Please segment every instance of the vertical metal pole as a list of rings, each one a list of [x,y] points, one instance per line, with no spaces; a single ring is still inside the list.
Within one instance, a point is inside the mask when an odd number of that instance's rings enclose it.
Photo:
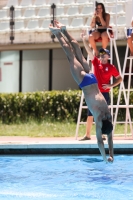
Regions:
[[[53,90],[52,89],[52,76],[53,62],[53,51],[51,48],[49,51],[49,91]]]
[[[53,24],[53,28],[54,27],[55,13],[56,5],[53,3],[51,6],[52,18],[51,23]],[[54,43],[55,35],[53,34],[51,34],[51,37]]]
[[[11,6],[10,9],[10,29],[11,31],[10,36],[11,44],[13,44],[14,36],[14,24],[15,26],[14,17],[14,10],[15,10],[13,6]]]
[[[53,62],[53,51],[51,48],[49,51],[49,89],[51,92],[52,88],[52,76]],[[51,12],[52,16],[51,25],[52,23],[54,28],[55,13],[56,4],[55,6],[54,2],[51,6]],[[54,34],[51,34],[52,41],[54,42],[55,36]]]
[[[19,92],[22,92],[22,64],[23,56],[23,52],[21,49],[19,52]]]

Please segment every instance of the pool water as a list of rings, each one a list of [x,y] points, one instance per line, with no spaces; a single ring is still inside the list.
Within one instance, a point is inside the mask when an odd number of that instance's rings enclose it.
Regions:
[[[133,200],[133,155],[121,155],[115,156],[115,160],[113,164],[105,164],[102,160],[101,156],[94,155],[92,156],[76,155],[51,156],[0,156],[0,200],[67,200],[129,200]]]

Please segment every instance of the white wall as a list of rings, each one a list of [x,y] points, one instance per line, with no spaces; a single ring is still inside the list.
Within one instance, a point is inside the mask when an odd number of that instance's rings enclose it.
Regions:
[[[27,92],[42,91],[49,90],[49,50],[25,50],[23,51],[22,72],[22,92]],[[4,52],[1,52],[0,59],[0,66],[2,73],[2,79],[0,82],[0,92],[3,93],[3,92],[8,93],[15,92],[19,92],[19,51],[8,51]],[[60,48],[61,49],[53,49],[53,59],[52,86],[52,90],[62,90],[75,89],[79,89],[78,85],[77,84],[74,80],[71,74],[69,64],[65,55],[64,51]]]
[[[23,64],[22,79],[22,92],[26,92],[41,91],[48,90],[49,78],[49,50],[27,50],[23,51],[23,61],[22,66]]]
[[[0,88],[0,92],[3,93],[18,92],[19,90],[19,52],[17,51],[8,51],[4,52],[1,52],[0,57],[0,61],[1,75]]]
[[[61,49],[53,49],[53,66],[52,89],[55,90],[64,90],[73,89],[77,89],[79,88],[77,84],[74,80],[71,74],[69,64],[65,55],[64,51]]]
[[[133,0],[128,0],[126,3],[126,26],[132,27],[131,26],[131,22],[133,15]]]

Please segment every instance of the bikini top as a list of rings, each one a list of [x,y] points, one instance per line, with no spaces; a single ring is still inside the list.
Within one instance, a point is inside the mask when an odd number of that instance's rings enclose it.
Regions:
[[[101,22],[96,21],[96,25],[101,26],[102,26]]]
[[[97,21],[96,22],[97,27],[98,26],[102,26],[101,22]]]

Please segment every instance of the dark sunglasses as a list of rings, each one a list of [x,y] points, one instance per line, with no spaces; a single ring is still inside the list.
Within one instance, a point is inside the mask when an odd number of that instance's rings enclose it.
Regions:
[[[98,54],[103,55],[108,54],[105,52],[101,52]]]

